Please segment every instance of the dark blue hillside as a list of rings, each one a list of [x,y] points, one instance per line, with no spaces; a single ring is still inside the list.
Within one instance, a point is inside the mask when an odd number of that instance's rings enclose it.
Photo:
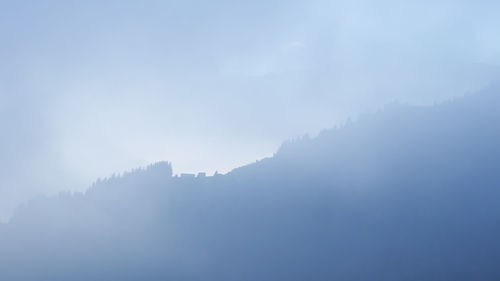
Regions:
[[[64,194],[51,198],[40,198],[20,208],[9,224],[0,226],[0,280],[307,280],[500,280],[500,112],[500,91],[490,90],[430,107],[391,105],[377,113],[366,115],[340,128],[325,131],[315,138],[304,138],[285,143],[274,156],[234,170],[228,174],[209,177],[173,177],[170,163],[158,163],[147,168],[97,182],[84,194]]]

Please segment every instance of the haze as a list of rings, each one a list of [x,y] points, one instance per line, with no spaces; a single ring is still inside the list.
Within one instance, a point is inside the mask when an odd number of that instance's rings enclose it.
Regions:
[[[314,135],[367,111],[373,111],[392,101],[413,104],[431,104],[486,87],[498,77],[500,60],[499,3],[495,1],[245,1],[33,1],[0,1],[0,127],[2,131],[0,142],[0,217],[5,221],[19,204],[39,194],[49,194],[64,190],[85,190],[95,179],[162,160],[172,161],[174,174],[188,172],[224,172],[273,154],[284,140],[307,134]]]

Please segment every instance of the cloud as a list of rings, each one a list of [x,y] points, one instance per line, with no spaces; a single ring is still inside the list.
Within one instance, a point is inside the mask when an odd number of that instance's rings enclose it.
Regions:
[[[495,3],[411,2],[383,1],[375,4],[364,1],[253,1],[249,2],[203,1],[149,1],[139,4],[128,1],[91,1],[82,4],[57,2],[0,3],[0,35],[3,43],[0,47],[0,104],[4,137],[0,151],[6,168],[1,173],[0,206],[12,205],[39,192],[55,192],[62,189],[83,189],[100,175],[144,165],[149,161],[168,160],[178,172],[228,170],[232,167],[270,154],[283,140],[306,133],[314,134],[361,112],[375,109],[392,100],[421,104],[428,104],[483,87],[498,75],[499,43],[493,26],[498,26]],[[20,172],[13,163],[29,163],[29,172]],[[66,177],[65,182],[58,186],[52,182],[54,177]],[[213,145],[207,145],[207,139],[218,139]]]
[[[298,41],[298,40],[296,41],[292,41],[288,43],[287,43],[285,47],[289,49],[301,49],[305,47],[305,43],[302,41]]]

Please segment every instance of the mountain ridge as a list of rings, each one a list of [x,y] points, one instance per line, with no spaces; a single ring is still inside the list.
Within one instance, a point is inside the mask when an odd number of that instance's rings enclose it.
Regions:
[[[500,96],[495,88],[431,107],[392,106],[335,129],[325,131],[315,138],[304,138],[282,145],[275,155],[236,169],[224,175],[191,178],[173,177],[170,163],[162,162],[134,172],[96,182],[86,193],[61,195],[32,202],[18,211],[9,223],[0,229],[0,277],[10,280],[166,280],[307,280],[493,280],[499,278],[500,244],[495,237],[500,236],[500,169]]]

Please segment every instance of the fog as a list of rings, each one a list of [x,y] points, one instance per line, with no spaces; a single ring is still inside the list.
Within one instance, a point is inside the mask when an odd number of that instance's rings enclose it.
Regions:
[[[8,224],[0,225],[0,279],[6,280],[359,280],[497,280],[500,276],[499,212],[500,180],[500,87],[493,86],[486,90],[432,106],[412,106],[392,104],[375,113],[364,115],[335,129],[324,130],[316,138],[302,137],[283,143],[273,156],[239,168],[224,175],[173,175],[171,163],[162,162],[116,176],[97,181],[84,193],[63,193],[56,196],[38,198],[18,209]]]
[[[212,1],[38,1],[0,1],[0,125],[2,132],[0,143],[0,217],[6,221],[18,205],[38,195],[51,194],[66,190],[86,190],[94,180],[162,160],[172,161],[175,174],[186,172],[224,172],[273,154],[284,140],[307,134],[313,136],[363,112],[372,112],[393,101],[418,105],[428,105],[484,88],[497,79],[500,51],[496,1],[405,1],[262,1],[241,2],[216,0]]]

